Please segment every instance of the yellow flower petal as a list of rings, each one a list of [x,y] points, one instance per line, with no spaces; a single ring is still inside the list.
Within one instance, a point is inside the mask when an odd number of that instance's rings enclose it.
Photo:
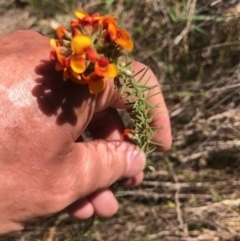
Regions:
[[[56,49],[57,46],[56,41],[55,39],[50,39],[50,44],[52,48]]]
[[[74,72],[80,74],[78,73],[83,73],[85,71],[86,67],[86,59],[81,55],[73,55],[71,58],[70,65],[72,69]]]
[[[109,64],[104,68],[100,67],[98,62],[96,62],[94,66],[94,70],[97,75],[106,77],[113,78],[117,76],[118,72],[118,70],[115,64]]]
[[[86,35],[77,35],[72,39],[71,44],[71,48],[74,53],[79,54],[83,53],[83,51],[92,45],[92,41],[90,37]]]
[[[91,94],[97,94],[103,91],[106,87],[106,80],[102,77],[96,76],[92,78],[91,78],[89,82],[88,83],[89,90]]]
[[[90,16],[88,14],[81,10],[77,10],[76,9],[75,14],[77,17],[77,18],[82,19],[86,16]]]

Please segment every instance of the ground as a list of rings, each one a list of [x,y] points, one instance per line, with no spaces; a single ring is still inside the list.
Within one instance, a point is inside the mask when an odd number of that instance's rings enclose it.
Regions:
[[[161,1],[156,0],[134,1],[118,0],[98,1],[90,0],[77,3],[73,0],[67,5],[61,1],[48,1],[2,0],[0,4],[0,35],[19,29],[32,29],[50,36],[53,32],[53,28],[60,23],[65,24],[73,15],[69,9],[79,7],[91,12],[97,11],[114,13],[119,16],[120,23],[133,33],[136,47],[133,56],[137,59],[149,65],[158,77],[170,112],[173,132],[173,148],[165,154],[154,153],[151,157],[156,169],[146,175],[144,182],[137,189],[119,191],[120,210],[113,218],[105,220],[95,220],[92,228],[82,237],[80,230],[84,229],[81,223],[71,219],[64,213],[30,226],[25,232],[0,237],[1,241],[13,240],[20,241],[40,240],[45,241],[79,240],[100,241],[156,241],[160,240],[203,241],[235,241],[240,240],[240,139],[240,117],[239,110],[240,98],[239,93],[240,81],[240,5],[238,0],[204,0],[198,1],[194,0],[182,1],[167,0]]]

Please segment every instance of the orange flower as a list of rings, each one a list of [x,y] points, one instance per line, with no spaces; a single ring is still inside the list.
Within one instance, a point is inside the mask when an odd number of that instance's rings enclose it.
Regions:
[[[56,30],[55,32],[58,37],[58,38],[63,39],[65,36],[65,34],[67,30],[64,26],[59,26]]]
[[[97,74],[93,72],[86,77],[86,81],[88,84],[89,90],[91,94],[97,94],[103,91],[106,87],[106,79],[104,77],[96,75]]]
[[[92,20],[92,17],[88,14],[85,12],[81,10],[76,10],[75,12],[75,16],[76,15],[78,19],[83,20],[84,18],[90,20],[88,21]]]
[[[80,22],[76,19],[72,19],[74,20],[71,20],[70,24],[71,28],[73,28],[78,27],[79,23]]]
[[[78,28],[74,27],[72,29],[72,35],[73,37],[77,35],[81,35],[82,34]]]
[[[87,59],[91,61],[93,63],[95,63],[96,62],[98,58],[98,54],[97,51],[92,48],[88,48],[86,51]]]
[[[125,49],[129,51],[131,51],[133,49],[134,45],[132,40],[128,32],[123,29],[118,28],[116,24],[112,22],[111,21],[108,25],[107,30],[111,40]]]
[[[97,21],[98,21],[99,24],[105,22],[107,23],[114,22],[117,20],[117,17],[113,16],[105,15],[107,16],[100,16],[100,15],[96,13],[91,16],[85,12],[81,10],[77,10],[76,9],[75,14],[79,20],[81,20],[86,24],[92,24]]]
[[[73,52],[72,57],[71,55],[70,65],[72,69],[75,73],[83,73],[86,69],[86,55],[85,50],[87,50],[92,45],[92,41],[91,38],[85,35],[77,35],[72,39],[71,44],[71,49]]]
[[[103,23],[104,25],[107,24],[111,23],[115,23],[117,19],[117,17],[108,15],[104,16],[94,16],[94,20],[96,20],[100,22],[98,23]]]
[[[132,129],[130,129],[126,128],[126,130],[125,128],[121,136],[122,138],[122,140],[127,141],[131,143],[136,144],[136,141],[137,133],[134,133],[136,132]]]
[[[117,33],[118,29],[116,24],[114,23],[109,23],[107,27],[107,31],[111,40],[113,40],[117,38]]]
[[[83,76],[83,75],[76,73],[70,69],[70,77],[73,82],[80,84],[87,84],[86,80]]]
[[[118,72],[116,65],[112,63],[109,63],[109,60],[107,58],[103,57],[96,62],[94,66],[94,70],[97,75],[111,78],[115,78],[117,76]]]
[[[129,51],[133,49],[133,42],[128,32],[118,27],[116,22],[117,17],[108,15],[104,16],[97,14],[90,15],[80,9],[75,12],[77,19],[72,20],[70,24],[70,29],[65,28],[64,26],[60,26],[56,29],[56,33],[58,40],[51,39],[50,43],[54,50],[50,51],[50,59],[56,60],[55,69],[58,71],[63,71],[63,79],[70,79],[75,82],[81,84],[88,84],[90,93],[97,94],[106,88],[107,78],[115,78],[118,74],[118,66],[114,63],[117,63],[123,48],[124,49]]]
[[[127,128],[125,129],[124,130],[121,136],[123,138],[121,139],[127,141],[131,139],[132,136],[131,131],[131,130]]]
[[[62,46],[56,41],[53,39],[50,40],[50,44],[54,49],[54,50],[50,52],[50,59],[55,60],[56,60],[55,68],[57,71],[64,70],[64,79],[68,79],[66,77],[68,76],[67,71],[68,66],[69,68],[69,58],[67,56],[67,51],[68,51],[66,47]]]
[[[115,40],[113,41],[125,49],[129,51],[131,51],[133,49],[134,45],[132,40],[128,32],[123,29],[118,29],[117,34],[117,36]]]

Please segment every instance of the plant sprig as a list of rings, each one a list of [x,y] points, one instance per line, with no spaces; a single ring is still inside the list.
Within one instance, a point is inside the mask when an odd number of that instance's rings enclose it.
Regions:
[[[153,94],[152,91],[156,86],[149,86],[150,76],[145,80],[149,68],[143,69],[136,73],[133,73],[131,67],[131,61],[126,53],[126,63],[124,67],[124,71],[119,75],[122,79],[121,90],[121,94],[122,98],[126,99],[126,105],[132,105],[132,109],[130,114],[130,118],[133,128],[125,130],[125,136],[131,140],[135,144],[141,148],[146,154],[148,158],[150,155],[157,147],[163,145],[159,142],[155,142],[152,140],[156,132],[162,127],[153,127],[152,122],[159,113],[151,113],[155,109],[160,107],[160,103],[154,105],[149,102],[149,99],[154,96],[160,94],[159,92]]]

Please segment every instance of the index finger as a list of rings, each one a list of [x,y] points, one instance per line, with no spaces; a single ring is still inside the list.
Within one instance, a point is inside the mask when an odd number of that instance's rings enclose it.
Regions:
[[[163,96],[161,90],[159,83],[156,77],[153,72],[149,69],[148,69],[146,73],[143,77],[141,81],[142,84],[148,83],[147,84],[148,87],[154,86],[150,93],[151,97],[147,100],[152,106],[156,106],[155,108],[150,111],[149,112],[149,116],[155,116],[151,124],[152,127],[160,128],[156,133],[153,138],[153,141],[162,144],[157,150],[158,151],[164,151],[168,150],[171,146],[172,142],[171,128],[170,124],[170,120],[167,107]],[[136,73],[142,70],[148,68],[143,64],[139,62],[135,61],[133,62],[132,63],[132,69],[134,73]],[[119,108],[123,107],[122,104],[124,104],[122,99],[115,99],[114,107]],[[137,75],[136,80],[138,77]]]

